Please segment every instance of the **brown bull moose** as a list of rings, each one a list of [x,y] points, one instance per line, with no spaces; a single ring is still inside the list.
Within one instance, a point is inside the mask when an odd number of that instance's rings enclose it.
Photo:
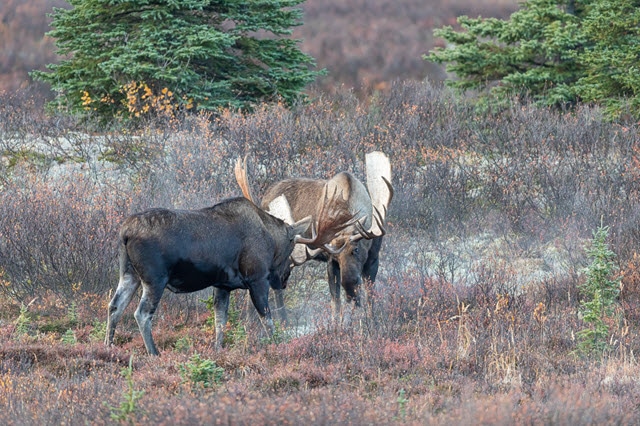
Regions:
[[[151,333],[152,319],[165,288],[175,293],[194,292],[213,286],[217,349],[222,346],[224,328],[226,324],[230,290],[247,289],[266,331],[272,335],[274,328],[268,301],[268,288],[281,289],[286,286],[285,276],[295,244],[309,245],[310,249],[336,251],[327,244],[348,224],[351,217],[332,200],[326,200],[328,207],[321,212],[319,220],[312,223],[309,217],[289,225],[264,211],[245,198],[239,197],[223,201],[211,207],[195,210],[150,209],[127,217],[120,229],[120,278],[116,293],[110,301],[105,344],[112,345],[116,326],[137,289],[142,285],[142,296],[135,315],[148,354],[159,355]],[[284,205],[285,212],[288,206],[284,197],[279,197],[271,206]],[[311,224],[311,237],[302,236]]]
[[[383,153],[378,151],[367,154],[365,158],[367,187],[349,172],[340,172],[329,180],[301,178],[285,179],[274,184],[267,189],[260,205],[267,210],[273,200],[281,195],[285,196],[291,208],[291,217],[281,217],[289,223],[311,216],[316,222],[329,194],[335,194],[342,201],[341,205],[345,214],[353,216],[354,222],[340,232],[332,242],[333,246],[344,248],[338,253],[330,253],[326,251],[312,250],[304,246],[296,246],[292,255],[291,267],[311,259],[327,262],[328,281],[331,295],[333,317],[337,318],[341,310],[341,286],[345,291],[347,302],[353,301],[356,306],[360,306],[362,297],[361,285],[363,281],[374,282],[378,271],[379,257],[388,207],[393,197],[393,188],[391,184],[391,168],[389,158]],[[244,164],[239,160],[236,166],[236,178],[246,198],[253,199],[246,174],[246,158]],[[281,313],[282,320],[286,321],[282,290],[275,290],[276,310]],[[285,271],[285,281],[290,271]]]

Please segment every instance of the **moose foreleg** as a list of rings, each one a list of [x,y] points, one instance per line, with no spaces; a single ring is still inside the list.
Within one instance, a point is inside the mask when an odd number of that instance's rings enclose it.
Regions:
[[[275,328],[268,303],[269,285],[267,280],[261,280],[248,288],[253,303],[260,317],[260,320],[265,330],[268,334],[270,338],[274,336]]]
[[[332,308],[332,322],[335,324],[342,321],[341,302],[341,290],[340,267],[338,262],[330,258],[327,264],[328,280],[331,298]]]
[[[218,288],[214,288],[214,303],[215,325],[215,346],[216,350],[221,350],[222,348],[224,337],[224,330],[226,326],[228,318],[228,312],[230,297],[230,292],[226,290]]]
[[[284,290],[274,290],[274,296],[276,316],[280,318],[281,325],[285,325],[288,323],[288,319],[285,306],[284,297]]]
[[[381,248],[383,237],[373,238],[371,246],[368,252],[368,255],[362,270],[362,278],[368,280],[372,283],[375,282],[378,270],[379,262],[379,253]]]
[[[383,237],[373,238],[371,247],[368,252],[368,256],[362,270],[362,277],[365,290],[365,295],[367,303],[367,307],[372,310],[374,306],[374,294],[373,290],[378,270],[379,262],[379,253],[381,248]]]

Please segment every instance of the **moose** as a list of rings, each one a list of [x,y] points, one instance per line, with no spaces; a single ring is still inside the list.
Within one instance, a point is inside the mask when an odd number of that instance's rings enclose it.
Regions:
[[[341,230],[350,225],[351,216],[334,200],[326,200],[326,207],[314,223],[309,216],[289,225],[269,214],[244,197],[237,197],[225,200],[213,206],[197,210],[175,210],[155,208],[131,215],[124,220],[119,233],[119,281],[117,289],[109,304],[105,345],[112,345],[117,324],[138,288],[142,285],[142,297],[134,314],[148,354],[159,355],[151,334],[152,320],[165,288],[175,293],[190,293],[214,286],[215,342],[217,350],[222,347],[223,331],[227,321],[230,291],[237,289],[247,289],[265,330],[272,336],[274,327],[268,302],[269,287],[282,290],[286,285],[284,278],[291,254],[296,244],[308,245],[311,250],[326,250],[336,254],[338,250],[329,244]],[[288,212],[289,208],[286,197],[279,197],[270,204],[270,210]],[[311,237],[302,236],[311,227]]]
[[[347,303],[353,301],[355,306],[361,306],[361,284],[365,280],[372,284],[378,275],[379,255],[385,230],[384,226],[388,208],[393,196],[393,188],[391,184],[391,168],[389,158],[382,152],[376,151],[365,155],[367,187],[349,172],[340,172],[329,180],[302,178],[293,178],[282,180],[268,187],[261,201],[261,206],[267,210],[271,201],[284,194],[290,205],[292,216],[288,218],[281,217],[290,223],[301,218],[311,216],[315,222],[324,208],[324,201],[329,194],[338,194],[345,215],[353,216],[354,220],[338,234],[331,244],[342,249],[339,253],[310,249],[306,246],[297,246],[292,254],[292,260],[286,270],[284,279],[287,280],[292,266],[299,265],[311,259],[327,262],[328,281],[331,295],[333,319],[339,318],[341,308],[341,287],[345,290]],[[236,179],[246,198],[253,199],[247,177],[245,157],[244,163],[238,161],[235,169]],[[275,304],[283,322],[287,320],[282,289],[275,289]]]

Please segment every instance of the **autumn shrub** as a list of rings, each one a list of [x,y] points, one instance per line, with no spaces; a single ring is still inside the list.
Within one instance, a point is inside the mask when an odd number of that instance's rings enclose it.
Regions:
[[[632,256],[627,262],[621,266],[621,278],[620,301],[627,320],[631,322],[637,322],[640,318],[640,258],[636,252]]]
[[[240,194],[231,172],[235,158],[249,154],[249,173],[255,194],[260,198],[267,186],[280,179],[293,176],[327,178],[340,170],[349,170],[364,180],[364,153],[379,148],[390,155],[393,167],[395,193],[389,220],[401,226],[426,231],[434,244],[453,235],[469,235],[484,231],[516,240],[522,251],[538,242],[547,243],[560,233],[566,237],[563,242],[576,249],[602,215],[612,228],[612,237],[621,247],[621,254],[625,260],[637,236],[631,230],[630,219],[638,209],[634,171],[633,125],[625,127],[600,121],[596,112],[585,108],[567,117],[529,106],[514,108],[501,115],[480,119],[470,106],[447,91],[424,83],[405,82],[394,85],[391,91],[366,104],[349,95],[326,98],[289,110],[280,105],[262,107],[252,114],[224,113],[217,117],[192,117],[140,135],[129,149],[114,137],[107,141],[138,171],[143,193],[159,206],[196,207],[212,204],[225,197]],[[135,152],[149,149],[155,152],[137,164]]]
[[[111,287],[115,279],[114,270],[117,226],[124,212],[123,200],[115,199],[109,188],[100,187],[81,175],[51,180],[29,176],[22,182],[14,181],[10,190],[3,191],[0,196],[0,256],[5,284],[1,289],[5,294],[19,300],[52,291],[67,297],[79,292],[91,291],[100,293]]]
[[[199,389],[181,385],[178,365],[188,364],[190,355],[165,348],[162,358],[138,356],[133,369],[133,388],[119,372],[128,365],[130,352],[143,350],[141,339],[126,346],[106,349],[101,342],[63,347],[60,342],[46,344],[42,335],[34,342],[4,341],[0,353],[0,403],[4,407],[0,419],[13,425],[18,419],[29,424],[61,418],[81,422],[90,415],[96,424],[107,423],[111,414],[118,415],[132,390],[145,392],[125,414],[133,423],[170,421],[174,424],[206,423],[222,417],[239,424],[258,418],[268,423],[343,421],[355,424],[396,424],[401,419],[406,424],[422,424],[427,417],[437,424],[478,417],[491,424],[513,418],[529,421],[553,418],[629,421],[634,413],[620,409],[637,395],[634,378],[638,368],[631,357],[610,358],[598,368],[569,355],[574,345],[554,345],[555,336],[564,336],[570,342],[569,328],[579,325],[575,311],[567,300],[558,300],[541,310],[535,302],[542,293],[530,292],[518,299],[489,291],[465,294],[464,289],[445,285],[440,291],[453,304],[440,317],[430,311],[429,296],[435,298],[435,289],[424,293],[422,300],[392,299],[388,302],[391,314],[399,312],[406,323],[372,334],[355,321],[340,327],[325,327],[278,345],[235,346],[216,353],[200,336],[199,325],[190,325],[181,332],[193,337],[193,349],[226,371],[225,386]],[[169,325],[181,322],[178,311],[165,310],[164,317],[156,326],[159,342],[171,333]],[[406,276],[404,287],[422,289],[419,278]],[[92,314],[79,302],[79,323],[86,323]],[[24,399],[36,398],[35,408],[18,402]],[[456,305],[456,294],[469,303]],[[68,316],[68,309],[59,309],[59,316]],[[413,304],[412,310],[395,306]],[[596,393],[600,398],[584,397]],[[564,403],[549,402],[549,397]]]
[[[334,170],[349,169],[363,179],[362,154],[373,148],[391,153],[396,189],[378,282],[373,286],[374,300],[370,316],[356,319],[353,331],[368,336],[392,338],[410,330],[426,335],[418,321],[446,336],[456,331],[461,346],[467,338],[477,342],[469,365],[474,371],[491,371],[498,384],[511,365],[526,365],[522,378],[534,376],[540,359],[526,356],[527,333],[534,329],[542,347],[567,353],[573,344],[571,338],[577,322],[561,322],[559,314],[575,308],[577,276],[585,258],[580,246],[588,234],[589,226],[606,211],[611,220],[613,239],[629,249],[635,234],[621,232],[631,224],[623,213],[637,208],[631,164],[620,167],[618,159],[634,159],[632,128],[598,122],[598,113],[586,108],[567,118],[531,107],[516,108],[502,116],[476,117],[474,110],[440,90],[425,84],[403,83],[367,107],[349,95],[320,101],[293,111],[270,107],[249,116],[228,114],[218,118],[212,130],[219,133],[236,148],[226,151],[230,163],[236,151],[251,154],[250,171],[258,195],[274,180],[290,176],[328,177]],[[531,318],[541,302],[547,318],[538,309],[538,321],[524,328],[505,317],[489,316],[500,300],[508,300],[512,316]],[[550,269],[552,273],[515,278],[535,265]],[[528,279],[535,281],[529,297],[520,294]],[[467,309],[464,327],[454,319],[465,305]],[[530,262],[513,263],[512,256],[531,256]],[[466,251],[449,244],[452,238],[469,247]],[[474,244],[484,244],[496,251],[473,249]],[[490,262],[469,262],[469,256],[477,256]],[[622,188],[629,197],[609,196]],[[481,241],[473,241],[479,231],[485,235]],[[325,274],[321,266],[312,276]],[[233,180],[225,182],[233,192]],[[506,351],[512,358],[500,357]]]
[[[118,173],[128,172],[123,180],[110,182],[114,200],[100,203],[123,214],[153,206],[197,208],[240,193],[230,171],[236,158],[249,153],[250,175],[258,197],[271,182],[290,176],[329,177],[338,170],[350,170],[364,180],[363,157],[369,150],[380,149],[391,154],[396,192],[390,211],[390,230],[408,229],[421,233],[421,244],[437,256],[423,258],[421,268],[434,269],[441,279],[459,281],[470,275],[461,270],[463,255],[445,243],[453,235],[463,240],[479,232],[512,241],[510,249],[523,254],[537,245],[549,243],[560,233],[565,250],[574,254],[572,269],[577,269],[582,260],[577,252],[592,222],[606,213],[610,220],[613,241],[619,246],[622,260],[626,259],[635,238],[629,219],[637,207],[633,162],[636,157],[632,142],[633,128],[601,123],[591,110],[585,109],[565,118],[533,107],[516,108],[502,115],[479,120],[472,108],[448,92],[425,83],[399,83],[367,105],[350,95],[323,98],[291,110],[279,105],[265,107],[252,114],[225,113],[217,117],[193,116],[180,121],[149,123],[148,129],[135,135],[116,131],[103,135],[101,157]],[[66,134],[76,148],[64,154],[82,159],[90,156],[81,149],[83,139]],[[97,162],[88,165],[93,179],[101,179]],[[629,165],[615,163],[616,159],[627,160]],[[623,190],[627,197],[611,196]]]

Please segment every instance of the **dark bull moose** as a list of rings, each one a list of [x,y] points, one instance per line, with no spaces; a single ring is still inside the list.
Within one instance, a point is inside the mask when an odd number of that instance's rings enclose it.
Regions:
[[[224,201],[211,207],[197,210],[152,209],[127,217],[120,230],[120,280],[115,294],[110,302],[105,344],[112,345],[116,326],[136,290],[142,285],[142,296],[135,315],[148,354],[159,355],[151,333],[152,319],[165,288],[176,293],[195,292],[214,285],[214,304],[216,331],[216,347],[221,348],[229,303],[229,292],[236,289],[248,289],[252,301],[267,332],[272,335],[274,328],[268,303],[268,288],[281,289],[287,284],[284,278],[295,244],[304,244],[315,250],[327,250],[335,252],[328,244],[336,234],[350,224],[351,216],[336,207],[336,202],[328,200],[319,220],[312,223],[309,217],[289,225],[264,211],[245,198],[239,197]],[[279,204],[285,211],[289,208],[283,196],[270,205],[274,211]],[[311,237],[301,236],[312,225]]]
[[[292,214],[290,218],[280,217],[289,223],[311,215],[314,221],[318,220],[328,194],[336,194],[343,202],[344,213],[358,219],[339,233],[332,242],[333,246],[344,247],[338,254],[324,251],[310,250],[305,246],[296,246],[292,256],[292,265],[298,265],[312,259],[328,262],[328,280],[332,301],[332,310],[334,318],[339,317],[341,309],[340,294],[342,286],[346,294],[347,303],[353,301],[357,307],[361,304],[361,285],[364,279],[372,284],[376,278],[387,210],[393,196],[393,189],[391,183],[391,168],[389,159],[384,153],[377,151],[365,155],[367,188],[349,172],[341,172],[328,180],[300,178],[287,179],[277,182],[267,189],[261,203],[262,208],[268,209],[271,202],[279,196],[284,195],[289,203]],[[246,198],[252,199],[246,171],[246,163],[236,163],[236,178]],[[276,309],[280,314],[282,319],[286,322],[286,316],[282,291],[276,289],[275,294]],[[287,270],[285,280],[289,274]]]

